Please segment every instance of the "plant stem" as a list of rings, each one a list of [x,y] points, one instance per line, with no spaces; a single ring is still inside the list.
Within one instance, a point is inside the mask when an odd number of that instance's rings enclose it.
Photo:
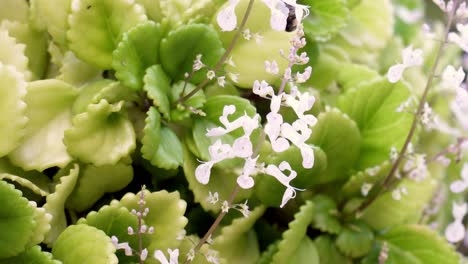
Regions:
[[[248,18],[251,12],[254,2],[254,0],[249,0],[249,3],[247,8],[240,25],[235,34],[229,46],[221,58],[214,67],[213,69],[215,72],[219,70],[228,57],[232,51],[240,36],[246,24]],[[209,81],[206,77],[200,84],[189,93],[187,95],[183,96],[178,99],[178,103],[182,104],[191,97],[208,84],[210,80]]]
[[[458,9],[459,0],[455,0],[454,5],[452,10],[448,16],[448,20],[444,32],[444,40],[439,45],[434,63],[430,71],[427,82],[420,101],[409,132],[404,143],[403,147],[401,149],[397,159],[394,163],[389,173],[386,177],[378,190],[373,192],[369,195],[369,199],[365,200],[355,211],[358,216],[378,198],[384,191],[388,190],[394,175],[398,169],[403,160],[408,147],[411,142],[416,131],[420,116],[422,113],[427,99],[428,93],[432,85],[433,80],[439,64],[445,45],[447,44],[448,36],[455,14],[457,7]]]

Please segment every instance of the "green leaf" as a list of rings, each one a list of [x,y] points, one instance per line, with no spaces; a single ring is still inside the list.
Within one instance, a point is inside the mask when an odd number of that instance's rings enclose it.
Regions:
[[[273,256],[276,252],[278,249],[278,243],[275,242],[275,243],[270,244],[268,247],[262,254],[257,262],[257,264],[270,264],[272,261]]]
[[[355,81],[356,85],[354,89],[350,89],[338,99],[338,107],[355,121],[359,128],[362,137],[361,146],[361,154],[357,166],[358,169],[363,169],[377,165],[381,163],[389,158],[390,149],[394,146],[398,149],[402,146],[412,123],[413,115],[405,112],[397,112],[396,109],[411,95],[409,89],[404,83],[400,82],[393,84],[382,78],[367,83],[365,78],[359,83]]]
[[[52,227],[51,228],[51,223],[53,216],[46,211],[45,208],[37,207],[37,203],[30,201],[30,205],[34,207],[35,211],[34,220],[36,223],[36,227],[33,234],[32,235],[28,244],[27,247],[31,247],[40,243],[44,241],[45,237],[50,231]]]
[[[37,264],[61,264],[62,262],[53,259],[53,257],[51,253],[42,251],[40,246],[38,245],[27,249],[20,254],[14,257],[4,259],[0,259],[0,264],[18,264],[22,263]]]
[[[404,179],[395,187],[398,188],[405,187],[407,191],[407,195],[403,194],[401,200],[398,201],[392,198],[392,194],[391,191],[385,193],[375,200],[363,213],[362,219],[373,228],[379,230],[407,223],[417,223],[425,206],[431,199],[436,186],[436,182],[428,176],[424,181],[418,182],[408,179]]]
[[[336,245],[341,252],[348,256],[355,258],[361,257],[367,254],[371,250],[374,239],[374,235],[372,231],[366,224],[361,221],[356,221],[346,224],[338,236],[336,241]]]
[[[5,65],[0,62],[0,111],[2,114],[0,118],[0,122],[2,125],[0,128],[0,135],[2,135],[0,142],[0,157],[5,155],[19,146],[21,140],[24,134],[24,128],[28,120],[25,115],[26,106],[23,100],[26,94],[26,83],[23,74],[19,73],[14,67]]]
[[[335,34],[346,25],[349,18],[349,11],[346,5],[347,0],[321,0],[317,1],[311,0],[301,1],[301,3],[309,6],[311,14],[303,20],[304,30],[308,36],[318,41],[325,41]]]
[[[143,80],[144,84],[143,88],[147,93],[148,97],[153,101],[153,103],[164,117],[165,119],[170,120],[170,108],[171,108],[169,100],[170,86],[171,80],[164,71],[161,65],[154,65],[147,69]]]
[[[145,8],[148,18],[156,22],[160,22],[162,20],[163,16],[161,12],[160,1],[148,0],[136,0],[136,2],[143,6]]]
[[[102,99],[98,104],[89,105],[86,112],[77,115],[72,119],[73,126],[69,130],[65,131],[64,141],[70,154],[84,162],[92,163],[97,166],[108,165],[114,165],[123,158],[128,156],[136,148],[135,137],[135,132],[131,123],[126,116],[121,112],[123,105],[123,101],[115,104],[109,104],[106,100]]]
[[[316,183],[326,183],[338,180],[345,180],[348,176],[348,172],[354,167],[359,156],[361,137],[356,123],[345,114],[336,109],[331,109],[330,111],[322,112],[318,117],[318,122],[314,127],[313,132],[308,142],[320,147],[325,153],[328,160],[326,170],[315,178]]]
[[[224,49],[217,33],[212,27],[202,24],[192,24],[188,25],[183,25],[170,32],[167,37],[162,40],[160,50],[161,62],[164,69],[171,78],[175,80],[183,80],[186,72],[191,72],[193,64],[197,54],[202,54],[202,62],[209,67],[213,68],[224,53]],[[194,74],[190,81],[195,84],[202,82],[206,77],[206,69],[201,69]]]
[[[10,65],[16,68],[16,70],[24,75],[24,79],[28,81],[32,78],[31,73],[28,66],[28,59],[26,56],[26,46],[23,44],[18,42],[14,37],[10,36],[8,30],[2,27],[0,30],[0,63],[6,65]]]
[[[340,253],[336,247],[330,236],[322,235],[317,238],[316,238],[314,242],[316,247],[319,254],[320,262],[320,264],[350,264],[353,262],[352,261]]]
[[[206,101],[206,98],[203,90],[199,90],[192,96],[188,100],[184,101],[183,106],[179,106],[176,108],[171,110],[171,119],[174,121],[179,121],[184,119],[189,118],[192,113],[191,109],[199,109],[203,106]],[[180,97],[181,93],[184,89],[185,81],[179,81],[172,86],[170,91],[170,100],[174,106],[179,102],[177,102]],[[192,84],[187,82],[186,91],[192,91],[196,87]]]
[[[77,211],[80,212],[87,210],[106,193],[117,192],[129,184],[133,178],[133,170],[132,166],[123,162],[120,162],[115,165],[105,165],[101,166],[87,165],[82,169],[78,180],[76,186],[70,195],[67,201],[67,207],[72,208]]]
[[[51,79],[30,82],[27,88],[27,93],[24,99],[27,106],[26,111],[26,116],[29,120],[26,126],[26,133],[21,145],[14,151],[9,156],[12,162],[26,170],[30,170],[35,169],[40,171],[55,166],[64,167],[72,160],[65,147],[62,141],[64,136],[64,131],[71,127],[71,106],[77,95],[78,90],[62,81]]]
[[[34,209],[26,198],[22,197],[22,193],[14,188],[14,186],[0,179],[0,204],[3,204],[0,208],[0,228],[2,231],[2,239],[0,239],[0,259],[16,256],[23,251],[30,240],[36,226],[36,222],[34,220]]]
[[[159,62],[159,47],[162,36],[161,28],[160,25],[151,21],[147,21],[137,25],[130,30],[124,33],[122,39],[113,53],[112,64],[113,69],[116,71],[115,75],[124,85],[135,90],[140,90],[143,86],[143,78],[147,68]]]
[[[184,200],[180,199],[180,196],[178,192],[173,192],[169,193],[166,191],[150,192],[146,190],[142,190],[145,202],[145,207],[149,208],[149,212],[144,218],[146,225],[154,227],[154,233],[150,235],[151,241],[148,247],[148,252],[154,252],[154,250],[158,249],[166,251],[169,248],[177,248],[180,242],[176,237],[181,233],[188,221],[184,216],[187,204]],[[138,202],[141,196],[141,191],[137,194],[128,193],[119,201],[114,200],[110,203],[112,207],[124,207],[131,211],[132,209],[139,210]]]
[[[95,227],[105,232],[109,237],[116,236],[119,242],[128,242],[131,248],[136,249],[139,247],[139,236],[135,235],[128,235],[128,227],[132,227],[134,230],[138,230],[138,220],[137,216],[131,213],[127,208],[123,207],[120,208],[112,207],[106,205],[100,208],[98,212],[90,212],[86,217],[79,220],[77,224],[84,224]],[[127,263],[135,260],[136,256],[125,256],[123,250],[118,250],[116,253],[120,263]],[[148,236],[142,235],[142,242],[143,247],[147,247],[150,241]],[[144,218],[141,225],[145,224]]]
[[[50,224],[52,228],[46,236],[44,243],[48,244],[49,246],[53,244],[62,231],[67,227],[67,222],[65,214],[65,203],[67,199],[72,192],[76,184],[79,173],[79,166],[76,164],[69,170],[68,175],[63,175],[68,170],[63,169],[55,176],[59,177],[59,182],[55,186],[55,192],[51,193],[46,198],[46,203],[43,207],[47,213],[51,214],[53,218]]]
[[[145,126],[143,131],[144,135],[141,141],[142,143],[141,151],[143,158],[144,158],[152,163],[156,163],[155,161],[153,162],[152,161],[157,159],[158,150],[161,140],[161,117],[158,111],[154,107],[150,107],[147,113],[147,117],[145,121]]]
[[[189,24],[189,21],[200,17],[211,18],[214,12],[215,12],[214,8],[215,4],[213,0],[159,0],[161,14],[164,18],[164,20],[168,20],[173,28],[181,24]],[[155,5],[153,2],[151,5]]]
[[[47,196],[49,193],[46,191],[37,186],[32,182],[27,179],[14,175],[5,173],[1,173],[0,175],[0,179],[3,180],[8,180],[16,183],[22,186],[27,188],[33,192],[39,195],[43,196]]]
[[[351,176],[344,186],[341,193],[344,197],[348,198],[354,196],[363,196],[361,189],[364,184],[373,184],[377,182],[387,176],[391,168],[391,163],[387,160],[381,164],[358,172]]]
[[[43,32],[38,31],[34,29],[27,23],[21,23],[17,21],[2,21],[0,28],[7,30],[10,36],[15,38],[18,43],[23,43],[26,47],[24,52],[28,59],[28,67],[32,74],[32,80],[40,79],[44,77],[48,61],[47,50],[47,46],[48,42],[47,35]],[[4,4],[2,1],[2,7]]]
[[[154,166],[164,169],[169,170],[179,168],[177,167],[182,166],[184,161],[182,144],[176,134],[168,127],[162,124],[160,131],[160,142],[156,153],[150,161]]]
[[[350,61],[350,57],[343,49],[336,45],[328,45],[320,46],[320,54],[318,60],[313,69],[313,73],[307,83],[312,85],[322,90],[334,91],[338,88],[336,84],[336,78],[339,74],[344,68],[342,65]]]
[[[79,224],[81,225],[73,225],[68,227],[58,238],[52,250],[53,256],[64,263],[70,264],[91,263],[99,263],[116,264],[118,263],[118,259],[115,254],[116,250],[110,239],[103,231],[87,225]]]
[[[77,58],[73,52],[67,51],[64,55],[61,61],[61,66],[59,70],[60,74],[57,78],[77,87],[82,86],[92,81],[101,79],[102,71],[95,67]]]
[[[97,0],[78,0],[73,2],[70,15],[68,20],[69,24],[69,28],[67,35],[70,50],[74,52],[78,58],[90,64],[102,69],[110,69],[112,65],[112,54],[121,39],[123,34],[134,26],[147,20],[144,9],[138,4],[132,1],[118,0],[107,0],[103,1]]]
[[[362,263],[367,264],[376,263],[383,244],[387,244],[388,250],[388,258],[384,263],[393,264],[405,263],[412,264],[437,264],[441,263],[448,264],[456,264],[460,263],[460,257],[453,246],[448,243],[441,237],[427,226],[417,225],[407,225],[394,228],[380,236],[373,251],[363,259]]]
[[[243,217],[237,218],[229,225],[222,228],[219,235],[214,240],[212,247],[213,249],[218,251],[221,258],[225,259],[229,263],[244,263],[248,264],[250,263],[255,264],[260,255],[257,237],[253,229],[253,226],[258,219],[262,216],[265,211],[265,207],[261,206],[251,211],[248,217]]]
[[[315,204],[312,225],[323,232],[327,232],[333,234],[337,234],[342,230],[341,224],[338,219],[339,213],[336,203],[330,198],[326,196],[322,195],[314,196],[313,203]]]
[[[310,201],[308,201],[300,207],[299,212],[294,215],[294,220],[288,224],[289,229],[283,233],[283,239],[279,242],[277,251],[273,258],[272,264],[288,263],[309,264],[319,264],[319,256],[314,244],[306,234],[307,228],[312,220],[314,212],[314,204]]]
[[[2,8],[0,11],[0,22],[6,20],[23,22],[27,22],[28,20],[28,2],[25,0],[2,0]]]
[[[71,10],[72,0],[31,0],[31,19],[34,25],[39,29],[46,29],[52,37],[55,43],[56,43],[63,47],[67,45],[66,33],[69,27],[68,22],[68,16]]]

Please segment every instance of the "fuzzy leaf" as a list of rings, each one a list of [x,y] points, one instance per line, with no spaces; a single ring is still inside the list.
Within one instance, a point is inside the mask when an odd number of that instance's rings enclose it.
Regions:
[[[350,264],[353,262],[339,252],[331,238],[331,237],[323,235],[322,235],[317,238],[316,238],[314,242],[316,247],[319,254],[320,262],[320,264]]]
[[[349,11],[346,5],[346,0],[323,0],[317,1],[311,0],[307,0],[300,3],[310,6],[311,15],[307,17],[303,20],[304,28],[305,33],[310,37],[318,41],[324,41],[328,39],[346,25],[349,18]]]
[[[143,81],[144,81],[144,85],[143,89],[147,92],[148,97],[152,100],[154,104],[165,119],[170,120],[170,108],[171,108],[169,100],[170,86],[171,80],[164,71],[161,65],[155,65],[147,69]]]
[[[294,215],[294,220],[288,224],[289,229],[283,233],[283,239],[278,245],[278,250],[273,257],[272,264],[288,263],[309,264],[319,264],[319,256],[314,244],[306,234],[307,228],[312,220],[314,212],[314,204],[310,201],[308,201],[300,207],[299,212]]]
[[[405,226],[399,226],[387,232],[380,236],[372,252],[362,260],[362,264],[371,264],[378,262],[379,253],[384,242],[388,247],[388,259],[384,262],[387,264],[397,264],[401,263],[416,264],[437,264],[441,263],[448,264],[456,264],[460,263],[460,257],[453,246],[448,243],[441,237],[427,226],[417,225],[409,225]]]
[[[63,47],[67,45],[66,33],[68,28],[68,16],[70,12],[70,8],[72,4],[72,0],[31,0],[31,19],[35,26],[39,29],[47,29],[54,41],[56,43]]]
[[[147,117],[145,121],[145,126],[143,131],[144,135],[142,139],[142,145],[141,150],[142,156],[153,164],[157,158],[158,151],[161,140],[161,116],[157,110],[152,106],[147,113]]]
[[[315,179],[317,183],[325,183],[337,180],[345,180],[348,176],[349,170],[353,168],[359,156],[361,137],[356,123],[345,114],[336,109],[333,109],[327,112],[322,112],[318,117],[318,121],[308,142],[320,147],[325,153],[328,159],[333,159],[332,161],[328,161],[325,172],[318,175]]]
[[[76,163],[69,171],[69,175],[63,175],[67,171],[63,168],[56,177],[62,175],[59,179],[59,181],[55,187],[55,191],[46,197],[46,203],[43,207],[47,213],[51,214],[53,218],[50,224],[52,228],[47,235],[44,241],[46,243],[50,246],[55,242],[57,238],[60,234],[67,226],[67,222],[65,214],[65,203],[67,199],[72,192],[76,184],[79,173],[79,167]]]
[[[367,254],[371,249],[372,245],[374,241],[374,235],[371,229],[364,223],[359,221],[355,221],[346,225],[338,236],[336,241],[336,245],[341,252],[348,256],[355,258],[361,257]]]
[[[168,127],[162,124],[160,131],[160,143],[157,150],[156,154],[151,161],[153,165],[160,168],[168,170],[175,169],[183,165],[184,160],[183,153],[183,149],[182,144],[176,134]]]
[[[61,66],[59,70],[60,74],[57,78],[66,82],[72,85],[79,87],[91,81],[101,79],[102,71],[95,67],[89,64],[84,62],[76,57],[74,53],[70,51],[66,51],[61,62]]]
[[[40,264],[61,264],[62,262],[53,259],[53,257],[51,253],[42,251],[40,246],[38,245],[27,249],[20,254],[14,257],[4,259],[0,259],[0,264],[17,264],[21,263]]]
[[[26,170],[30,170],[35,169],[40,171],[55,166],[64,167],[72,160],[62,141],[65,130],[71,127],[71,106],[76,97],[78,91],[73,87],[59,80],[50,79],[31,82],[27,88],[27,93],[24,100],[27,106],[26,111],[26,116],[29,120],[26,126],[26,134],[20,146],[14,151],[9,156],[12,162]]]
[[[229,263],[250,263],[255,264],[260,254],[258,246],[257,236],[253,230],[253,226],[258,219],[262,216],[265,211],[265,207],[261,206],[251,211],[249,216],[237,218],[228,226],[223,227],[219,236],[216,237],[212,246],[216,250],[219,252],[221,258],[225,259]]]
[[[188,221],[184,216],[187,204],[184,200],[180,199],[180,196],[178,192],[173,192],[169,193],[166,191],[150,192],[144,189],[144,199],[146,202],[145,207],[149,208],[149,213],[144,218],[146,225],[154,227],[154,233],[150,235],[151,239],[150,245],[148,247],[149,252],[153,252],[157,249],[164,250],[164,252],[168,248],[177,248],[180,242],[176,239],[179,234],[184,228]],[[141,195],[141,191],[137,194],[128,193],[119,201],[114,200],[110,203],[112,207],[124,207],[131,211],[132,209],[139,210],[138,202]]]
[[[130,165],[120,162],[115,165],[105,165],[101,166],[87,165],[82,169],[78,180],[76,186],[70,195],[67,201],[67,207],[72,208],[79,212],[87,210],[106,193],[109,193],[119,191],[130,183],[133,177],[133,169]]]
[[[115,104],[109,104],[106,100],[102,99],[98,104],[89,105],[86,112],[77,115],[72,119],[73,127],[66,131],[64,141],[70,154],[84,162],[92,163],[97,166],[108,165],[113,165],[123,158],[128,156],[136,147],[135,138],[135,133],[132,124],[124,114],[120,112],[123,106],[123,101]]]
[[[26,94],[26,83],[23,74],[19,73],[14,67],[5,65],[0,62],[0,111],[2,114],[0,118],[0,122],[2,125],[0,128],[0,135],[2,135],[0,142],[0,157],[4,156],[19,146],[21,138],[24,134],[24,127],[26,126],[27,120],[25,115],[26,105],[23,100]]]
[[[69,28],[67,35],[70,50],[74,52],[78,58],[90,64],[102,69],[110,69],[112,65],[112,54],[121,39],[123,34],[137,24],[147,20],[144,8],[133,1],[117,0],[107,0],[103,1],[93,0],[75,0],[71,6],[71,13],[68,20],[69,24]]]
[[[64,263],[70,264],[91,263],[97,263],[116,264],[118,263],[118,259],[115,254],[116,250],[110,239],[103,231],[87,225],[79,224],[81,225],[73,225],[68,227],[58,238],[52,250],[53,256]]]
[[[314,209],[314,214],[312,224],[315,228],[317,228],[323,232],[327,232],[333,234],[337,234],[342,230],[341,224],[338,219],[338,215],[339,211],[338,211],[336,203],[330,198],[326,196],[322,195],[318,195],[312,200],[315,206]]]
[[[26,46],[23,44],[18,42],[14,37],[10,36],[8,30],[2,27],[0,30],[0,63],[6,65],[10,65],[16,68],[16,70],[24,75],[24,79],[28,81],[32,78],[31,73],[28,66],[28,59],[25,54],[26,50]]]
[[[170,32],[167,37],[162,40],[160,49],[161,63],[164,69],[171,78],[175,80],[183,80],[186,72],[191,72],[194,60],[197,54],[202,54],[202,62],[206,65],[213,68],[224,53],[224,49],[217,33],[212,27],[202,24],[191,24],[189,25],[183,25]],[[206,78],[206,68],[196,72],[190,80],[193,84],[198,84]]]
[[[30,240],[37,225],[34,219],[34,208],[29,203],[27,199],[23,197],[20,191],[15,189],[13,185],[1,180],[0,181],[0,204],[3,204],[0,208],[0,230],[2,230],[2,239],[0,239],[0,259],[5,258],[12,257],[17,255],[24,250]]]
[[[116,72],[115,75],[124,85],[135,90],[140,90],[143,86],[143,78],[147,68],[159,62],[159,46],[162,36],[160,25],[150,21],[145,22],[137,25],[127,32],[124,33],[122,39],[113,53],[112,66]]]

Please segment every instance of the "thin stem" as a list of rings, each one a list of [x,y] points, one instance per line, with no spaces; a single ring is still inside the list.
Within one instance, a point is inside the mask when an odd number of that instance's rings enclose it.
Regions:
[[[403,146],[401,149],[397,159],[394,163],[388,175],[383,181],[381,187],[377,191],[370,194],[368,199],[361,204],[356,210],[357,215],[359,215],[377,199],[384,191],[388,190],[389,187],[394,175],[398,169],[403,159],[408,147],[412,140],[418,125],[419,118],[422,113],[427,99],[428,93],[432,85],[433,80],[441,58],[444,48],[447,43],[449,31],[454,18],[454,15],[458,6],[459,0],[456,0],[454,4],[454,8],[449,14],[447,24],[444,31],[444,41],[440,43],[437,52],[436,58],[432,67],[423,93],[416,113],[412,122],[410,130],[407,136]]]
[[[143,204],[141,201],[139,204],[139,211],[140,215],[136,218],[138,218],[138,228],[137,232],[138,236],[138,253],[139,263],[142,264],[144,263],[144,261],[141,257],[141,256],[143,249],[142,233],[139,231],[141,231],[143,214]],[[141,191],[140,200],[143,200],[144,202],[144,186]]]
[[[283,76],[283,78],[279,89],[278,94],[280,94],[284,92],[285,86],[288,81],[288,79]],[[293,48],[290,52],[290,57],[291,55],[293,56],[295,55],[298,49],[299,48],[294,45],[293,44]],[[294,64],[294,59],[290,60],[289,59],[289,63],[287,68],[286,69],[287,71],[288,69],[292,71],[292,68]]]
[[[248,18],[251,12],[254,2],[254,0],[249,0],[249,3],[240,25],[235,34],[229,46],[221,58],[214,67],[213,69],[215,72],[219,70],[223,64],[225,62],[232,51],[240,36],[246,24]],[[182,104],[184,102],[194,95],[208,84],[210,80],[206,79],[205,77],[204,81],[197,85],[198,86],[191,91],[191,92],[184,96],[179,98],[178,103]]]

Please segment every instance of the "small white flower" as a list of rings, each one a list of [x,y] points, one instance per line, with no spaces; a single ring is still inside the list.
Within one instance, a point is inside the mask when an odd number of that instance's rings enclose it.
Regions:
[[[217,82],[219,86],[224,87],[225,85],[225,76],[221,76],[217,78]]]
[[[111,239],[112,244],[115,246],[116,250],[123,249],[124,249],[125,255],[128,256],[132,256],[132,250],[128,243],[129,242],[119,243],[118,242],[118,238],[116,236],[112,236]]]
[[[208,252],[206,256],[206,260],[210,263],[217,264],[219,264],[219,257],[217,256],[217,252],[213,250],[209,249],[211,250],[208,250]]]
[[[395,83],[400,80],[405,69],[409,67],[422,65],[423,62],[422,51],[421,49],[417,49],[413,50],[413,48],[410,44],[410,46],[402,50],[401,57],[402,55],[403,62],[399,64],[394,65],[390,67],[387,73],[387,78],[389,82],[394,83]]]
[[[452,243],[456,243],[462,240],[463,240],[466,231],[464,225],[460,222],[457,221],[450,223],[445,230],[445,236],[448,242]]]
[[[395,12],[398,17],[404,22],[408,24],[413,24],[419,21],[423,16],[423,11],[420,9],[416,9],[410,10],[404,6],[398,5],[397,5],[395,9]]]
[[[187,254],[187,261],[193,261],[195,257],[195,253],[194,249],[190,249],[190,250]]]
[[[235,13],[235,9],[240,0],[229,0],[229,4],[220,11],[217,16],[217,22],[220,27],[222,31],[231,31],[235,29],[237,25],[237,17]]]
[[[313,67],[309,66],[305,69],[304,73],[296,73],[296,82],[299,83],[303,83],[307,81],[310,77],[312,72],[312,68]]]
[[[274,74],[278,74],[279,72],[279,68],[277,62],[274,60],[271,62],[267,60],[264,64],[265,64],[265,69],[267,73]]]
[[[145,248],[144,248],[141,253],[140,256],[140,260],[145,261],[147,258],[148,254],[148,250]]]
[[[193,69],[194,71],[198,71],[199,70],[205,66],[202,62],[201,60],[202,54],[197,54],[196,57],[195,61],[194,59]]]
[[[209,161],[201,164],[196,168],[195,173],[196,178],[198,182],[205,185],[208,184],[210,178],[211,170],[212,166],[213,168],[214,163]]]
[[[169,261],[161,250],[156,250],[154,253],[154,258],[160,262],[162,264],[178,264],[179,250],[180,249],[176,249],[174,250],[168,249],[169,257]]]
[[[231,80],[236,83],[238,83],[239,74],[237,73],[235,73],[229,72],[228,75]]]
[[[224,201],[223,202],[221,209],[223,213],[228,213],[228,212],[230,208],[228,203],[226,200]]]
[[[282,208],[288,201],[296,196],[296,190],[300,190],[291,186],[290,183],[297,176],[297,172],[293,170],[292,169],[290,165],[287,161],[283,161],[278,165],[280,166],[272,165],[268,165],[264,170],[265,173],[276,178],[278,181],[286,187],[285,193],[283,195],[282,202],[280,206]],[[290,171],[289,175],[284,174],[284,171]]]
[[[468,188],[468,163],[465,163],[461,171],[461,180],[457,180],[453,182],[452,183],[450,186],[450,190],[455,193],[460,193],[464,191],[464,190]]]
[[[233,60],[232,56],[231,56],[223,63],[229,65],[233,67],[237,67],[236,66]]]
[[[129,226],[127,229],[127,233],[130,235],[131,235],[135,234],[133,228]]]
[[[253,187],[254,185],[254,181],[251,175],[255,173],[256,169],[256,164],[258,157],[254,158],[254,159],[249,156],[245,161],[242,173],[237,179],[237,182],[240,187],[244,189],[249,189]]]
[[[464,18],[468,17],[468,10],[467,6],[465,2],[462,2],[459,6],[456,12],[456,16],[460,18]]]
[[[261,44],[263,40],[263,36],[261,34],[257,32],[258,33],[254,33],[253,35],[254,41],[255,39],[256,44]]]
[[[399,154],[397,149],[395,148],[397,147],[392,146],[390,150],[390,159],[393,163],[394,162],[398,159]]]
[[[216,77],[216,75],[214,71],[213,70],[209,70],[206,75],[206,77],[210,80],[211,80]]]
[[[456,27],[459,33],[450,32],[448,36],[449,41],[454,43],[460,47],[460,48],[466,52],[468,52],[468,24],[457,24],[457,26]]]
[[[368,183],[364,183],[361,187],[361,193],[363,196],[367,196],[370,190],[372,189],[373,185],[373,184]]]
[[[455,116],[461,128],[468,132],[468,91],[460,87],[460,88],[457,89],[455,100],[451,101],[450,107],[452,112]]]
[[[394,189],[392,192],[392,198],[397,201],[400,201],[402,197],[400,189]]]
[[[444,70],[442,74],[442,80],[441,84],[442,88],[454,90],[460,87],[462,83],[465,78],[465,74],[461,66],[457,71],[452,65],[448,65]]]
[[[254,81],[253,89],[253,93],[258,95],[262,97],[273,96],[274,94],[273,88],[265,81],[263,80],[260,82],[257,80]]]
[[[219,200],[219,196],[218,192],[215,192],[214,194],[209,191],[209,195],[206,199],[206,201],[207,201],[212,204],[216,204]]]
[[[460,203],[454,202],[452,205],[452,214],[456,222],[457,221],[462,221],[468,210],[468,208],[467,203]]]
[[[288,8],[283,1],[279,0],[263,0],[264,3],[269,7],[271,12],[270,21],[270,26],[275,30],[280,31],[284,31],[286,27],[287,19],[289,15],[289,10]]]
[[[249,40],[251,39],[252,35],[249,29],[244,29],[246,30],[242,31],[243,37],[244,39]]]

